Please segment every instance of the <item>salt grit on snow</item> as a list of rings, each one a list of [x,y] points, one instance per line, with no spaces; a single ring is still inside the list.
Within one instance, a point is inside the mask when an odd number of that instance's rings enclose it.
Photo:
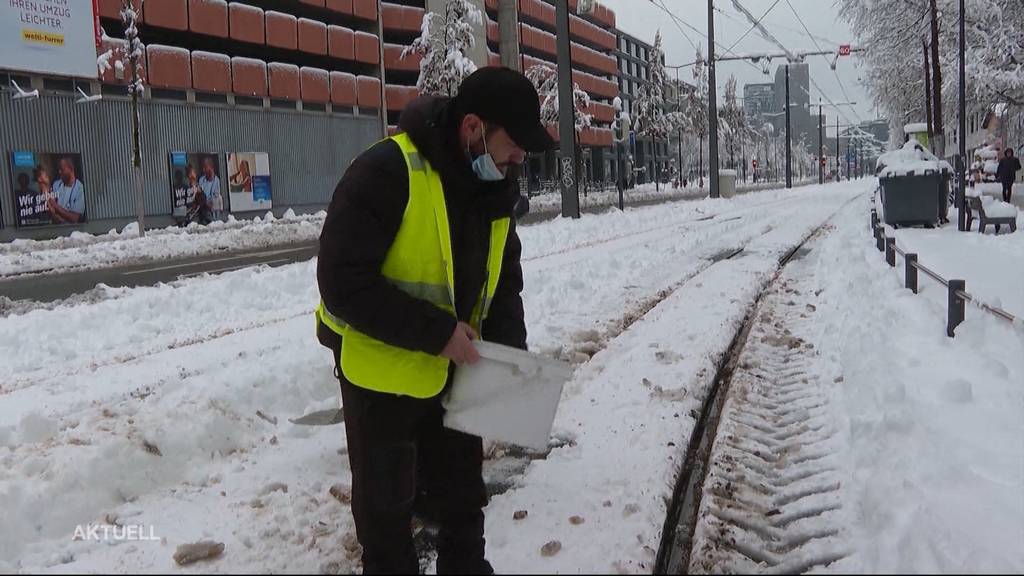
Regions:
[[[338,405],[329,355],[315,342],[311,311],[316,302],[315,261],[271,269],[257,268],[120,292],[107,300],[0,318],[0,509],[0,571],[170,571],[177,546],[209,539],[226,545],[221,558],[184,569],[223,572],[352,572],[359,566],[346,485],[349,480],[342,427],[295,427],[287,418]],[[554,432],[569,444],[530,464],[487,509],[489,554],[499,572],[651,572],[651,549],[657,548],[674,477],[711,371],[760,286],[771,278],[777,257],[850,199],[871,189],[871,183],[858,182],[651,207],[523,227],[525,297],[531,349],[582,363],[566,389]],[[72,541],[76,526],[90,523],[152,526],[160,542]],[[883,287],[898,282],[887,268],[871,269],[870,280]],[[842,217],[866,227],[866,198],[860,210],[845,210]],[[843,265],[835,265],[836,284],[849,292]],[[744,246],[744,253],[714,265],[711,259]],[[543,556],[540,548],[554,540],[562,544],[556,555]],[[924,293],[906,306],[935,306]],[[917,320],[942,324],[931,309]],[[523,521],[512,519],[518,510],[530,511]],[[1022,369],[1011,361],[1006,378]],[[892,324],[895,311],[880,317]]]

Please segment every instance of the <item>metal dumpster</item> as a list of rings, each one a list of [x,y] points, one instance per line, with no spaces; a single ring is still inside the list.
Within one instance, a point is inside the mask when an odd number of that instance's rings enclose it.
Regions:
[[[929,170],[922,174],[911,173],[879,178],[883,210],[883,219],[885,223],[893,226],[936,225],[946,216],[949,179],[948,173]]]

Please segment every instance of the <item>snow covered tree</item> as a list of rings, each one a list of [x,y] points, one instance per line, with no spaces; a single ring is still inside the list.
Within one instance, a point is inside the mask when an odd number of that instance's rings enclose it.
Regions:
[[[634,104],[635,113],[633,119],[633,127],[637,134],[643,137],[649,138],[655,142],[662,139],[666,138],[672,127],[665,111],[664,89],[665,83],[665,71],[662,59],[662,43],[660,31],[657,31],[652,49],[649,52],[647,65],[648,73],[648,80],[641,86]],[[654,176],[657,189],[660,178],[656,168]]]
[[[749,130],[744,111],[738,100],[736,92],[737,82],[735,76],[731,76],[727,81],[725,88],[724,103],[719,112],[721,126],[722,142],[728,152],[730,160],[729,168],[736,169],[736,155],[740,148],[748,139]]]
[[[704,140],[709,130],[708,74],[703,53],[698,49],[696,56],[696,60],[693,71],[693,77],[696,89],[687,93],[687,102],[686,111],[689,122],[689,131],[698,136],[698,165],[701,187],[703,183],[704,154],[703,156]]]
[[[931,38],[931,0],[904,0],[900,2],[868,2],[864,0],[838,0],[841,15],[857,32],[860,44],[871,48],[860,56],[866,70],[863,78],[873,99],[890,117],[894,139],[898,139],[902,124],[925,120],[924,63],[920,43],[923,38]],[[972,114],[990,110],[998,104],[1007,104],[1016,109],[1009,114],[1016,117],[1024,105],[1024,9],[1019,0],[966,0],[967,113]],[[959,48],[959,0],[935,0],[940,53],[938,63],[945,72],[942,76],[941,113],[948,119],[947,123],[956,127]]]
[[[543,63],[529,68],[526,73],[527,78],[531,81],[538,93],[541,103],[541,120],[544,124],[557,126],[559,118],[559,100],[558,77],[554,68]],[[573,103],[575,114],[575,131],[578,133],[592,125],[592,115],[586,112],[591,102],[588,93],[583,90],[574,81],[573,86]]]
[[[120,47],[109,50],[97,58],[98,72],[102,74],[111,68],[111,60],[115,60],[113,65],[122,71],[126,61],[130,68],[131,76],[127,90],[131,97],[132,155],[132,165],[134,170],[136,205],[139,233],[140,238],[145,236],[144,218],[145,214],[140,138],[141,124],[139,100],[145,89],[143,78],[143,56],[145,47],[139,38],[138,23],[146,0],[123,0],[120,15],[124,27],[125,41]]]
[[[641,86],[635,103],[634,128],[639,135],[652,138],[664,138],[667,134],[671,127],[666,117],[664,95],[665,73],[662,61],[661,36],[659,31],[656,35],[653,47],[649,52],[649,58],[647,66],[649,75],[647,81]]]
[[[481,11],[468,0],[449,0],[445,3],[444,14],[428,12],[424,17],[421,26],[421,35],[409,46],[404,49],[401,55],[402,59],[412,52],[421,55],[420,70],[417,86],[421,94],[448,96],[454,96],[463,80],[478,68],[466,54],[476,45],[472,26],[482,26],[483,21]]]

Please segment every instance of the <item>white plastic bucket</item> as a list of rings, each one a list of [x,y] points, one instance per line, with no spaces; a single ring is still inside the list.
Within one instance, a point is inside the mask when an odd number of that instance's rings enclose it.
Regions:
[[[449,428],[478,436],[484,439],[540,450],[547,448],[555,415],[563,386],[572,377],[572,369],[569,364],[517,349],[487,342],[474,342],[482,358],[477,364],[460,366],[455,371],[452,389],[444,403],[446,411],[443,424]]]

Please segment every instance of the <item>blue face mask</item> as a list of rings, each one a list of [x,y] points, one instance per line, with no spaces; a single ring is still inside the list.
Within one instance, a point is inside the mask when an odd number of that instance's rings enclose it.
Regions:
[[[504,180],[505,176],[496,165],[492,157],[487,150],[486,137],[483,138],[485,153],[472,160],[472,170],[480,181],[491,182]],[[486,134],[486,128],[483,133]]]

